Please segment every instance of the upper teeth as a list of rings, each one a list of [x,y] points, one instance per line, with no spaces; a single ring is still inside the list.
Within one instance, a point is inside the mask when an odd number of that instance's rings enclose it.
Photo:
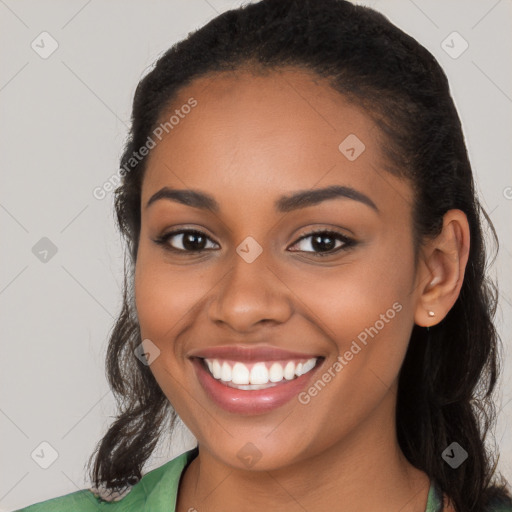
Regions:
[[[216,359],[205,359],[206,364],[214,378],[226,382],[239,385],[261,385],[280,382],[284,379],[291,380],[308,372],[315,367],[317,358],[312,358],[304,362],[300,362],[290,361],[281,363],[276,361],[260,362],[251,365],[247,365],[241,362],[236,362],[220,361]]]

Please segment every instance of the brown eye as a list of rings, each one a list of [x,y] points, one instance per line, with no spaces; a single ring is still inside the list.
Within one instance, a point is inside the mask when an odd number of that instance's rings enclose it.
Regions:
[[[178,252],[200,252],[212,248],[210,244],[208,247],[208,242],[212,242],[215,247],[216,244],[202,232],[194,230],[182,230],[178,231],[174,231],[166,234],[154,241],[157,243],[165,246],[165,248]]]
[[[320,256],[332,254],[336,253],[340,250],[346,249],[355,245],[355,241],[339,233],[331,231],[315,231],[300,238],[293,246],[302,245],[297,251],[306,252],[313,252]]]

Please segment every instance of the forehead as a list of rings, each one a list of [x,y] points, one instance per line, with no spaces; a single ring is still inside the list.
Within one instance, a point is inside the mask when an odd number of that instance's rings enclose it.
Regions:
[[[166,123],[174,113],[175,122],[150,153],[143,187],[142,202],[161,187],[192,188],[208,191],[221,202],[243,197],[245,206],[250,202],[261,205],[262,197],[272,199],[283,193],[338,184],[359,188],[379,199],[401,199],[407,203],[412,200],[410,185],[385,171],[382,148],[385,141],[370,116],[331,87],[326,80],[309,71],[290,68],[256,75],[250,70],[217,73],[197,79],[182,89],[168,110],[162,113],[161,122]],[[182,109],[192,98],[196,103],[192,109]]]

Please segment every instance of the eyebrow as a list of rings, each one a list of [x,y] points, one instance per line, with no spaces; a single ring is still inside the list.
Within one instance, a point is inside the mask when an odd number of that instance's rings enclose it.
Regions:
[[[340,198],[354,200],[366,205],[379,213],[379,210],[373,201],[366,195],[350,187],[344,186],[335,185],[320,189],[314,189],[296,192],[290,195],[280,197],[275,203],[275,207],[278,212],[283,213],[316,205],[327,200]],[[217,213],[220,209],[219,203],[210,195],[196,190],[173,189],[169,187],[164,187],[150,197],[146,205],[146,208],[157,201],[164,199],[180,203],[189,206]]]

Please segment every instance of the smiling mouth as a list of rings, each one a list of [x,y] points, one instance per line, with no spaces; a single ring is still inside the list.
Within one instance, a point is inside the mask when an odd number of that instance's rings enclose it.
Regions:
[[[241,390],[251,391],[252,390],[261,390],[284,384],[310,372],[323,357],[314,357],[309,359],[295,359],[276,361],[262,361],[251,363],[224,359],[212,358],[201,358],[202,365],[211,376],[225,386]]]

